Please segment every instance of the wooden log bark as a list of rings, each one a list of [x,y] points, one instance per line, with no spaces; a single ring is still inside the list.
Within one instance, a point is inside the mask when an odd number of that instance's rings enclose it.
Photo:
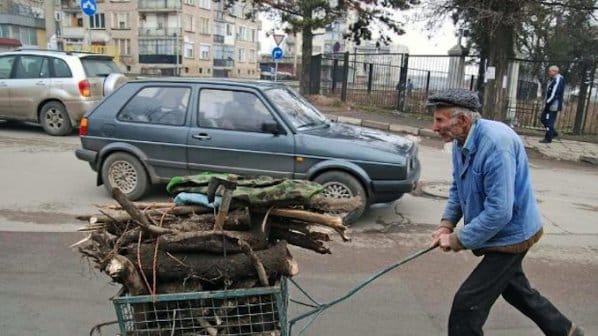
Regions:
[[[159,245],[159,250],[164,252],[179,253],[187,252],[190,253],[200,253],[204,252],[222,255],[225,252],[231,254],[244,252],[239,244],[240,241],[244,241],[254,250],[264,250],[268,245],[268,238],[260,232],[238,231],[221,231],[217,232],[211,231],[202,231],[200,232],[187,232],[175,234],[169,234],[161,235],[156,239]],[[141,254],[147,254],[154,250],[156,243],[145,243],[140,246]],[[136,253],[137,247],[137,243],[132,243],[126,249],[126,254],[132,254]]]
[[[122,284],[127,290],[130,295],[141,295],[146,294],[149,292],[143,282],[141,276],[134,265],[132,261],[121,255],[114,255],[106,267],[105,272],[115,281]]]
[[[290,244],[311,250],[321,254],[331,254],[331,251],[320,241],[315,240],[306,235],[302,233],[296,232],[278,228],[271,228],[271,237],[275,239],[284,240]]]
[[[317,224],[333,228],[337,232],[339,233],[343,241],[350,241],[350,239],[345,233],[347,228],[343,224],[343,220],[339,217],[322,214],[315,213],[303,210],[291,209],[271,209],[271,215],[280,217],[287,218],[297,219],[303,221],[307,225]]]
[[[155,225],[150,224],[147,218],[126,196],[119,188],[112,188],[112,195],[113,197],[142,229],[150,233],[158,235],[168,233],[173,233],[172,230],[163,228]]]
[[[195,277],[202,279],[207,283],[221,283],[225,280],[235,280],[258,276],[256,270],[248,255],[242,253],[223,256],[217,256],[206,254],[188,254],[178,253],[168,254],[159,251],[156,263],[156,270],[158,279],[165,281]],[[268,249],[255,252],[262,263],[268,276],[292,276],[298,274],[298,265],[289,253],[286,242],[283,241]],[[152,275],[152,268],[154,264],[154,251],[143,250],[139,255],[143,272],[148,275]],[[138,257],[136,252],[126,256],[135,263]]]

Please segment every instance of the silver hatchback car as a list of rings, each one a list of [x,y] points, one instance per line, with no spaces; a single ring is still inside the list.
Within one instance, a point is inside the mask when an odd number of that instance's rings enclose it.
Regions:
[[[10,52],[0,53],[0,119],[7,120],[36,122],[40,124],[49,135],[69,135],[78,124],[84,113],[115,88],[127,81],[111,56],[96,54],[47,50],[18,50]]]

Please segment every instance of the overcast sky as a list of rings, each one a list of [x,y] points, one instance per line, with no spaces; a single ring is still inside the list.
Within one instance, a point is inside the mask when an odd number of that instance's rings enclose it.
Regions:
[[[422,21],[417,21],[412,19],[407,21],[404,27],[406,34],[399,36],[393,36],[392,41],[407,46],[411,55],[412,54],[447,55],[448,50],[457,44],[457,39],[455,35],[456,28],[448,18],[435,31],[429,31],[425,29],[425,23]],[[273,27],[273,22],[262,18],[262,31],[260,32],[261,50],[262,53],[270,53],[275,44],[272,37],[266,37],[265,32]]]

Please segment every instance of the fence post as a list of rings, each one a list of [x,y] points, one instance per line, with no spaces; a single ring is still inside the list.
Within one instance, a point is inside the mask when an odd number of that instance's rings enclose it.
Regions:
[[[373,63],[371,63],[369,64],[368,79],[368,86],[367,88],[368,94],[371,93],[372,88],[373,74]]]
[[[333,61],[332,76],[332,87],[331,89],[333,94],[335,93],[336,85],[337,74],[338,64],[338,59],[336,59],[336,55],[334,54],[333,53],[333,57],[335,57]]]
[[[588,59],[582,59],[581,62],[580,85],[579,90],[578,103],[576,111],[575,121],[573,131],[574,134],[578,135],[582,134],[583,130],[583,121],[587,103],[588,103],[586,97],[588,89],[588,84],[593,80],[592,65]]]
[[[345,52],[344,54],[343,65],[343,79],[341,91],[341,101],[346,102],[347,98],[348,75],[349,73],[349,52]]]
[[[470,83],[470,87],[469,90],[472,91],[473,91],[475,76],[476,75],[471,75]]]
[[[429,93],[430,86],[430,82],[431,72],[429,71],[427,71],[426,79],[425,92],[425,96],[428,97]]]
[[[309,94],[320,94],[320,87],[321,67],[322,57],[320,53],[319,55],[312,56],[310,71]]]

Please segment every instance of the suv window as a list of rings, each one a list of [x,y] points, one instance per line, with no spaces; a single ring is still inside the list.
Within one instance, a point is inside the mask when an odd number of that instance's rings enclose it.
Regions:
[[[271,114],[261,100],[254,93],[229,90],[209,89],[200,90],[198,123],[200,127],[217,128],[241,131],[254,132],[262,132],[261,127],[264,122],[273,122],[274,120]]]
[[[10,77],[13,63],[14,63],[15,56],[2,56],[4,57],[0,57],[0,79],[6,79]]]
[[[115,63],[111,59],[103,58],[96,58],[84,57],[86,58],[81,58],[81,62],[84,68],[85,72],[88,77],[106,76],[112,73],[121,73],[121,71]]]
[[[69,67],[66,62],[60,59],[56,58],[51,58],[54,72],[53,76],[59,78],[72,77],[72,74]]]
[[[181,126],[185,123],[187,109],[190,97],[191,89],[186,87],[146,87],[139,91],[123,108],[117,116],[118,120],[123,121]]]
[[[35,78],[45,78],[49,77],[49,69],[48,62],[47,58],[39,56],[33,56],[25,55],[19,57],[19,60],[17,64],[15,77],[20,79]]]

